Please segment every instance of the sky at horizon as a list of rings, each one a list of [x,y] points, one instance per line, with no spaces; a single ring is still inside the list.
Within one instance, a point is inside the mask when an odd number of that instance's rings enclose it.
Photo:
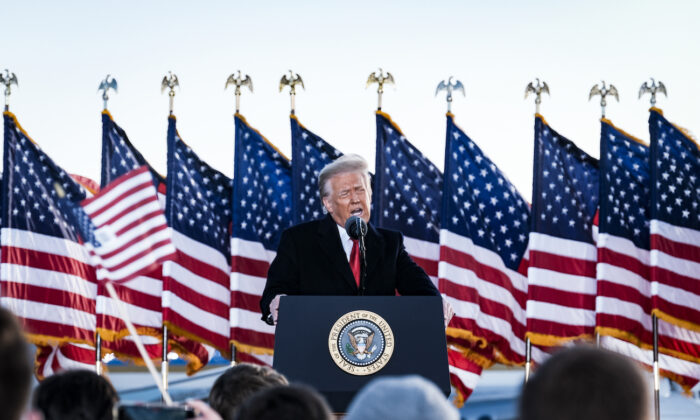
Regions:
[[[360,153],[374,166],[376,87],[365,88],[366,77],[380,66],[393,74],[397,85],[385,87],[383,110],[401,127],[406,137],[440,168],[444,167],[445,100],[433,94],[439,81],[453,75],[466,86],[466,98],[455,94],[453,109],[457,123],[509,177],[526,199],[531,200],[534,98],[523,99],[526,84],[537,76],[547,81],[552,96],[543,98],[541,112],[553,128],[595,157],[599,156],[600,99],[587,100],[590,87],[604,79],[620,91],[620,103],[608,99],[607,115],[615,125],[648,142],[648,98],[636,99],[640,84],[652,76],[664,82],[670,96],[657,99],[669,120],[700,134],[700,79],[695,75],[700,59],[699,3],[694,1],[540,2],[499,1],[386,2],[236,2],[130,1],[117,2],[49,1],[6,2],[0,8],[3,18],[0,66],[16,73],[20,83],[11,95],[11,109],[26,130],[56,162],[70,172],[99,180],[100,169],[102,100],[96,88],[108,72],[119,80],[119,92],[111,95],[109,110],[136,146],[157,170],[165,174],[168,97],[160,92],[160,82],[169,69],[178,75],[181,86],[174,101],[180,136],[206,161],[230,177],[233,173],[234,92],[223,88],[228,75],[239,69],[252,77],[255,93],[243,92],[241,113],[286,155],[290,157],[289,94],[278,92],[279,79],[289,68],[301,74],[307,89],[297,94],[297,115],[301,123],[345,153]]]

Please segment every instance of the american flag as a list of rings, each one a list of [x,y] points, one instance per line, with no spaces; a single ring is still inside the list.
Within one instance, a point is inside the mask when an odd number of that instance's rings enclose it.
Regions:
[[[176,261],[167,261],[163,266],[164,279],[163,288],[163,320],[170,330],[177,334],[195,338],[216,348],[224,355],[229,355],[229,309],[230,303],[229,280],[229,227],[231,223],[231,179],[211,167],[199,158],[183,141],[177,132],[175,116],[170,116],[168,122],[168,166],[166,204],[166,217],[173,231],[172,239],[177,251]]]
[[[139,332],[149,354],[158,357],[162,354],[162,307],[161,298],[163,289],[162,267],[158,266],[149,272],[123,283],[113,285],[118,295],[128,309],[132,322]],[[119,177],[142,166],[148,167],[155,185],[159,192],[159,202],[164,209],[165,179],[150,167],[146,160],[131,142],[123,129],[117,125],[108,111],[102,111],[102,165],[101,186],[105,187]],[[126,325],[122,319],[116,303],[108,294],[102,283],[98,286],[97,307],[97,330],[100,334],[104,353],[113,352],[121,358],[127,358],[139,362],[140,356],[131,340],[125,339],[129,334]],[[147,336],[157,337],[155,341]],[[197,362],[196,366],[200,366],[203,362]]]
[[[66,342],[61,344],[49,346],[37,346],[37,353],[35,359],[35,375],[39,381],[61,371],[76,369],[91,370],[95,370],[95,348],[90,345]]]
[[[634,137],[615,127],[607,120],[601,121],[600,197],[599,230],[597,239],[598,255],[597,269],[596,330],[600,334],[630,339],[633,343],[650,342],[651,322],[650,289],[648,268],[649,256],[649,148]]]
[[[464,403],[469,397],[478,384],[483,369],[481,366],[465,357],[460,351],[448,347],[448,360],[450,381],[455,388],[456,392],[455,402],[458,407],[462,407]]]
[[[692,362],[661,353],[658,356],[660,374],[678,383],[688,394],[700,379],[700,363]],[[600,346],[607,349],[617,352],[645,365],[650,369],[653,365],[653,351],[644,349],[628,341],[609,336],[600,336]]]
[[[631,357],[639,355],[636,359],[642,362],[651,360],[651,356],[643,355],[652,348],[651,287],[649,268],[650,256],[649,246],[650,192],[649,148],[641,141],[616,127],[608,120],[601,121],[600,196],[599,232],[597,240],[598,254],[597,268],[596,333],[612,338],[601,341],[602,345],[618,350]],[[700,334],[667,323],[659,319],[659,350],[668,355],[660,361],[664,373],[673,379],[681,378],[685,387],[692,387],[697,380],[690,380],[694,371],[681,362],[673,360],[672,356],[690,352],[696,361],[700,352]],[[630,349],[630,344],[642,347],[636,350]],[[618,343],[620,339],[629,343]]]
[[[436,286],[438,273],[440,216],[439,211],[441,200],[443,176],[439,170],[414,146],[410,143],[388,114],[376,111],[376,160],[373,197],[372,219],[378,227],[396,230],[403,233],[406,250],[415,262],[423,268]]]
[[[290,118],[292,137],[292,171],[292,197],[297,197],[292,203],[294,224],[320,219],[325,213],[318,191],[318,174],[324,166],[341,156],[341,152],[302,125],[293,114]]]
[[[231,242],[231,298],[232,304],[230,317],[231,338],[241,354],[241,360],[270,363],[274,345],[274,328],[262,321],[259,303],[266,281],[268,268],[274,258],[282,231],[292,225],[292,204],[291,165],[287,158],[256,130],[251,127],[242,115],[236,114],[235,119],[235,138],[233,202],[233,224]]]
[[[685,132],[668,121],[659,109],[651,108],[649,123],[651,142],[651,216],[650,231],[651,251],[650,255],[652,288],[653,313],[659,318],[680,326],[700,332],[700,181],[700,150],[698,144]]]
[[[522,266],[528,264],[525,258],[528,238],[530,211],[527,203],[512,184],[499,169],[462,130],[456,126],[452,114],[447,114],[445,177],[442,206],[442,224],[440,235],[439,289],[452,304],[455,314],[446,333],[453,339],[483,340],[493,346],[494,354],[490,359],[509,364],[519,364],[525,361],[525,342],[527,282]]]
[[[570,141],[553,130],[540,114],[535,117],[535,146],[533,176],[533,201],[529,247],[527,319],[527,334],[533,344],[544,346],[553,346],[572,339],[592,337],[595,325],[596,267],[596,248],[592,235],[592,222],[598,206],[598,161],[587,154]]]
[[[78,240],[77,234],[58,204],[59,197],[53,185],[60,184],[69,199],[78,200],[85,198],[85,191],[31,140],[12,113],[4,112],[4,154],[2,188],[2,264],[0,272],[1,304],[12,311],[21,321],[30,341],[38,345],[69,341],[93,344],[96,324],[95,305],[97,287],[94,271],[88,261],[88,254]]]
[[[83,238],[90,254],[91,264],[95,267],[98,280],[107,280],[117,283],[121,283],[131,280],[156,268],[174,256],[175,251],[166,222],[165,216],[158,202],[157,194],[152,177],[147,166],[142,166],[116,179],[96,195],[86,199],[80,203],[83,211],[76,212],[81,234],[88,233]]]

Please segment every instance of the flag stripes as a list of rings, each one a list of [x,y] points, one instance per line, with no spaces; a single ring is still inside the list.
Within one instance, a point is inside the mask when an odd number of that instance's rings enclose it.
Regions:
[[[85,212],[95,226],[94,234],[99,243],[85,243],[91,254],[91,263],[96,268],[98,279],[107,279],[117,283],[130,280],[155,268],[174,256],[175,249],[170,238],[171,234],[157,198],[157,192],[153,184],[152,176],[147,166],[143,166],[118,178],[94,196],[85,200],[81,204]]]
[[[229,230],[231,223],[231,180],[201,160],[179,135],[176,128],[176,118],[171,115],[168,119],[168,169],[166,199],[166,217],[172,230],[172,240],[176,250],[175,260],[163,263],[163,322],[173,333],[211,345],[227,357],[229,348],[230,268],[230,249]]]
[[[47,377],[64,370],[77,369],[90,370],[94,370],[95,366],[95,348],[86,344],[66,343],[50,346],[38,346],[35,358],[35,376],[41,381]]]
[[[480,379],[482,371],[482,367],[466,358],[457,350],[448,348],[448,358],[450,382],[457,392],[456,405],[460,408],[471,394],[476,387]]]
[[[660,353],[658,358],[659,362],[660,374],[680,384],[683,389],[688,393],[700,380],[700,364],[686,361]],[[653,364],[653,352],[639,347],[626,341],[607,336],[601,337],[601,347],[614,351],[637,361],[651,371]]]
[[[268,268],[276,253],[267,250],[259,243],[238,238],[232,238],[232,264],[231,287],[232,301],[236,302],[236,306],[231,308],[230,316],[231,328],[231,336],[237,346],[246,349],[248,353],[261,353],[260,349],[270,349],[270,353],[274,346],[274,327],[268,325],[260,320],[260,298],[265,286]],[[262,257],[266,260],[258,259]]]
[[[177,250],[176,259],[163,264],[164,277],[167,284],[163,293],[163,317],[167,324],[180,334],[193,334],[204,342],[212,345],[220,350],[227,351],[228,335],[229,288],[228,262],[219,252],[176,231],[173,231],[173,242]]]

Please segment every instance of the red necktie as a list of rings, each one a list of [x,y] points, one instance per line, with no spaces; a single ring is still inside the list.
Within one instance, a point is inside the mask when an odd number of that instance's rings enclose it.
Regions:
[[[349,264],[352,272],[355,278],[358,289],[360,285],[360,260],[358,240],[352,239],[353,245],[350,256]]]

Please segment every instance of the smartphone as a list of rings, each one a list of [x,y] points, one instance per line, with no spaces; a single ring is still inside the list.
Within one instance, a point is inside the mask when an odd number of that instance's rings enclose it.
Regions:
[[[133,404],[119,404],[115,407],[116,415],[113,417],[118,420],[180,420],[184,419],[195,418],[195,413],[193,409],[186,405],[167,406],[162,404],[151,404],[135,403]]]

